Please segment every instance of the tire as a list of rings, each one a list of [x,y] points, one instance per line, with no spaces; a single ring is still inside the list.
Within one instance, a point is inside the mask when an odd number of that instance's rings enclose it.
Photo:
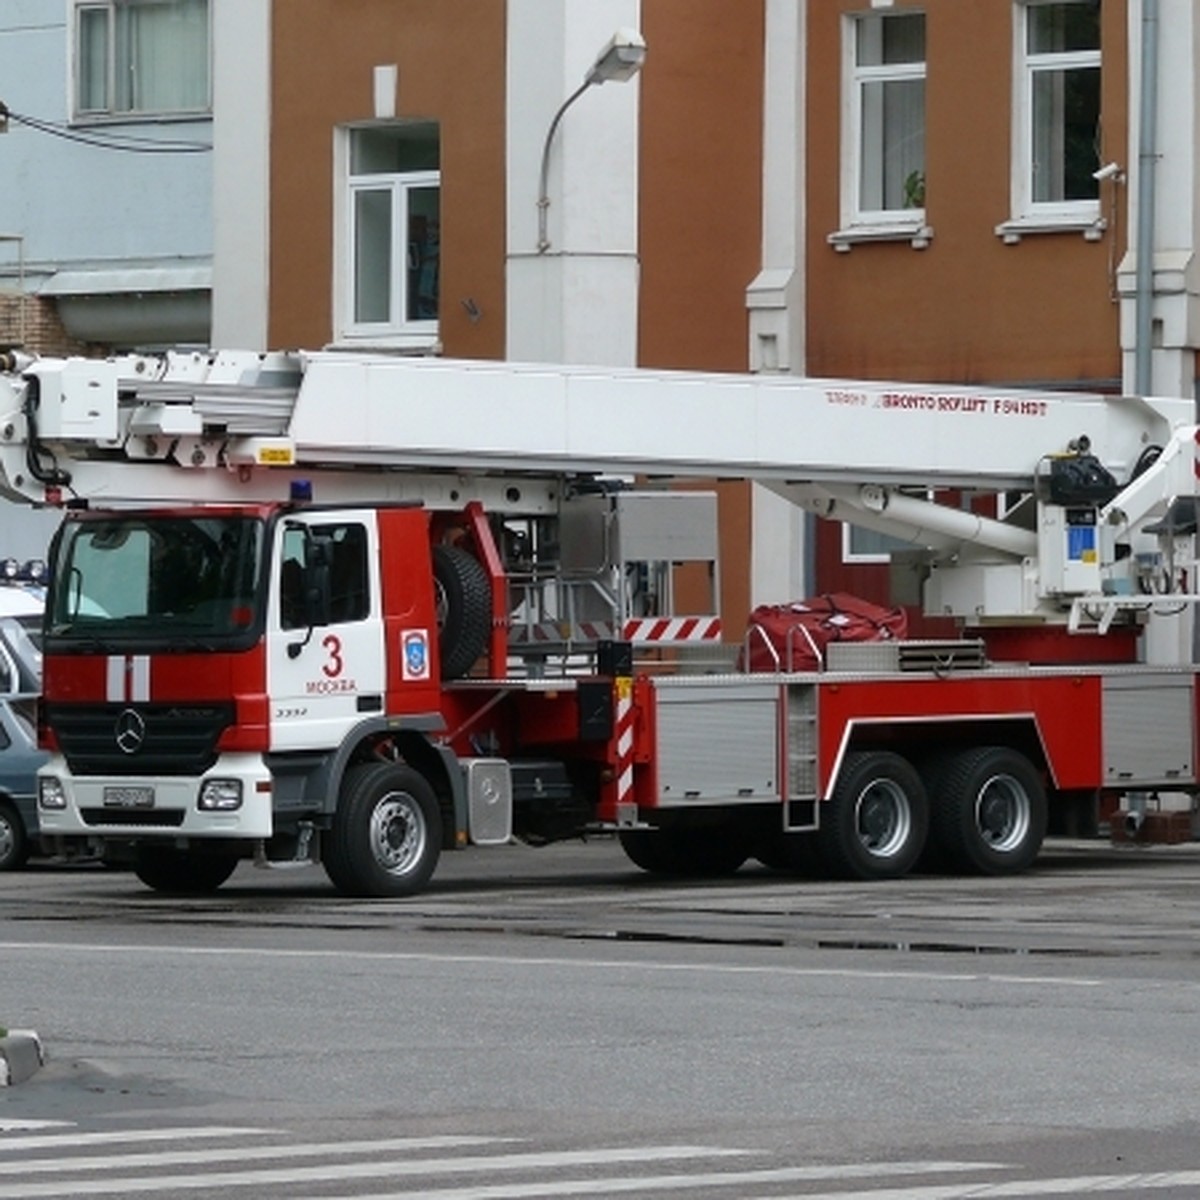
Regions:
[[[138,846],[133,868],[138,879],[152,890],[171,895],[203,895],[216,891],[232,874],[239,860],[236,854],[225,852],[185,851],[170,847]]]
[[[906,759],[892,752],[857,752],[846,757],[831,797],[820,806],[821,820],[817,836],[821,856],[830,873],[839,877],[869,880],[900,878],[913,868],[922,852],[929,828],[929,805],[926,791],[917,772]]]
[[[437,865],[442,845],[442,824],[440,810],[432,788],[418,772],[406,766],[389,763],[372,763],[351,768],[346,774],[332,828],[324,840],[322,859],[327,875],[342,894],[360,897],[401,897],[417,893],[427,884]]]
[[[474,556],[458,547],[439,545],[433,548],[433,567],[441,675],[445,681],[460,678],[468,672],[487,647],[491,628],[491,588],[488,576],[482,565]]]
[[[681,877],[715,878],[733,874],[743,865],[749,855],[749,848],[745,838],[737,831],[724,826],[710,828],[625,830],[619,832],[619,840],[631,862],[649,873]]]
[[[754,856],[762,865],[775,872],[798,877],[819,877],[823,872],[823,864],[817,842],[817,835],[810,832],[786,833],[780,830],[769,838],[758,843],[754,850]]]
[[[931,836],[942,856],[956,868],[982,874],[1009,874],[1029,869],[1039,852],[1046,831],[1047,809],[1045,790],[1038,773],[1027,757],[1006,747],[985,747],[963,752],[948,761],[938,777],[932,799]]]
[[[0,871],[16,870],[24,866],[28,859],[31,850],[23,822],[15,807],[6,801],[0,801]]]

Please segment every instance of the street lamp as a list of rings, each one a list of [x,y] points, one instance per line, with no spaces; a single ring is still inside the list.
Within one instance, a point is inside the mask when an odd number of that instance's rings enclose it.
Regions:
[[[596,59],[581,85],[564,101],[555,114],[548,128],[542,151],[537,205],[538,209],[538,254],[545,253],[550,245],[547,229],[549,200],[548,193],[549,156],[553,137],[566,111],[589,87],[610,81],[624,82],[632,78],[641,69],[646,53],[646,44],[640,33],[627,27],[617,30]]]

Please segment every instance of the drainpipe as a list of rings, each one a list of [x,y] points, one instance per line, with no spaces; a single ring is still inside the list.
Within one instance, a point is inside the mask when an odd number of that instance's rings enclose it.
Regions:
[[[1157,165],[1158,30],[1159,0],[1142,0],[1141,63],[1138,165],[1138,215],[1136,235],[1134,394],[1145,396],[1152,394],[1153,276],[1155,228],[1156,169]]]

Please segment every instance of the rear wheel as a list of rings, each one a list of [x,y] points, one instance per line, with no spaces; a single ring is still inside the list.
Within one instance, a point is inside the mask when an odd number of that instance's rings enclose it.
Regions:
[[[756,844],[753,852],[758,861],[771,870],[789,875],[807,877],[820,876],[823,868],[816,834],[811,832],[785,832],[781,830]]]
[[[895,753],[879,751],[850,754],[845,760],[832,796],[822,807],[818,843],[823,859],[831,871],[839,876],[866,880],[896,878],[906,874],[915,864],[924,845],[928,829],[929,812],[927,796],[919,775],[907,760]]]
[[[418,772],[406,766],[387,763],[375,763],[353,767],[346,775],[332,828],[324,841],[323,864],[331,881],[344,894],[365,897],[395,897],[415,894],[427,884],[441,855],[442,829],[440,810],[431,786]]]
[[[986,874],[1014,873],[1027,869],[1035,860],[1045,834],[1047,811],[1045,791],[1039,774],[1025,756],[1006,747],[983,747],[964,752],[949,759],[937,777],[932,805],[932,837],[942,855],[956,867]]]
[[[172,895],[205,894],[215,891],[230,877],[238,864],[238,856],[229,852],[182,850],[171,847],[139,846],[136,851],[134,871],[138,879],[153,890]]]
[[[741,867],[749,855],[749,844],[739,831],[720,826],[710,828],[621,830],[619,840],[629,859],[640,868],[653,874],[677,876],[716,877],[732,874]]]
[[[24,825],[15,807],[7,801],[0,801],[0,871],[15,870],[24,865],[28,858],[30,849]]]

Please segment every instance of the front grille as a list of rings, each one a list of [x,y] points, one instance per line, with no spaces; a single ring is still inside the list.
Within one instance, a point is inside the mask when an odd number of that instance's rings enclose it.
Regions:
[[[85,824],[91,827],[102,826],[177,828],[183,824],[185,814],[183,810],[151,811],[135,811],[105,808],[81,808],[80,814]]]
[[[78,706],[62,704],[46,704],[43,718],[57,736],[58,744],[74,776],[108,775],[121,776],[176,775],[199,776],[216,762],[217,743],[223,731],[234,722],[233,705],[113,704]],[[119,722],[127,712],[137,714],[133,722],[145,732],[139,745],[129,753],[122,749],[117,740]]]

